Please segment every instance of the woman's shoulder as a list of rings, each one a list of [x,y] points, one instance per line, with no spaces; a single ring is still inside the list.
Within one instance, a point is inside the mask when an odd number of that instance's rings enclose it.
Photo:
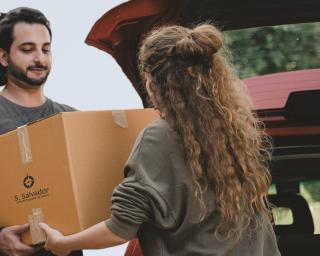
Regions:
[[[164,131],[172,130],[172,129],[169,124],[166,120],[162,118],[159,118],[155,120],[149,124],[146,128],[146,129],[151,130],[157,130],[162,131],[166,130]]]
[[[150,139],[158,141],[159,143],[164,142],[168,142],[166,141],[171,140],[177,137],[176,133],[165,119],[159,118],[151,123],[144,129],[143,134],[144,139]]]

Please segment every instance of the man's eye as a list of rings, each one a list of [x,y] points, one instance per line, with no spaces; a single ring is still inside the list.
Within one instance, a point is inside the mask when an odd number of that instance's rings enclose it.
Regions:
[[[43,52],[46,53],[50,53],[51,49],[47,48],[49,49],[43,49]]]
[[[32,48],[22,48],[21,51],[27,53],[31,52],[32,50]]]

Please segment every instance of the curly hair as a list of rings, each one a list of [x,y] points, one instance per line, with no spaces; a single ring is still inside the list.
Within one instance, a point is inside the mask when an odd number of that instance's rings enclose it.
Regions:
[[[270,140],[264,130],[264,126],[258,120],[252,110],[252,105],[245,88],[237,79],[224,53],[222,35],[216,27],[210,24],[202,24],[192,28],[177,26],[166,26],[155,29],[144,39],[139,54],[139,60],[141,75],[150,74],[152,90],[156,107],[164,118],[168,121],[181,138],[184,146],[186,160],[191,167],[195,189],[195,196],[199,202],[201,213],[199,217],[199,221],[203,220],[206,215],[206,206],[203,195],[209,186],[214,188],[215,200],[219,213],[219,221],[215,231],[216,238],[232,238],[239,239],[245,230],[253,230],[262,226],[271,215],[267,194],[271,179],[268,167]]]

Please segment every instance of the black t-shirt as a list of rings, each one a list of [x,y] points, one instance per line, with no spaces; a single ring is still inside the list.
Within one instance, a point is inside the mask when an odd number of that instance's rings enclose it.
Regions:
[[[21,126],[50,116],[58,113],[63,112],[75,111],[75,109],[67,105],[62,104],[55,102],[48,98],[47,98],[45,103],[40,106],[36,107],[25,107],[14,103],[4,97],[0,95],[0,135]]]

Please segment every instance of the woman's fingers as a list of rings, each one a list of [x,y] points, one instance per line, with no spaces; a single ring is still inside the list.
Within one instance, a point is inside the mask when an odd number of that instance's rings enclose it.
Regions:
[[[48,224],[44,223],[39,223],[39,227],[46,233],[47,238],[44,246],[45,250],[49,250],[54,254],[60,256],[64,256],[69,254],[71,252],[69,251],[63,251],[59,245],[59,239],[60,241],[63,237],[62,233],[55,229],[51,228]]]

